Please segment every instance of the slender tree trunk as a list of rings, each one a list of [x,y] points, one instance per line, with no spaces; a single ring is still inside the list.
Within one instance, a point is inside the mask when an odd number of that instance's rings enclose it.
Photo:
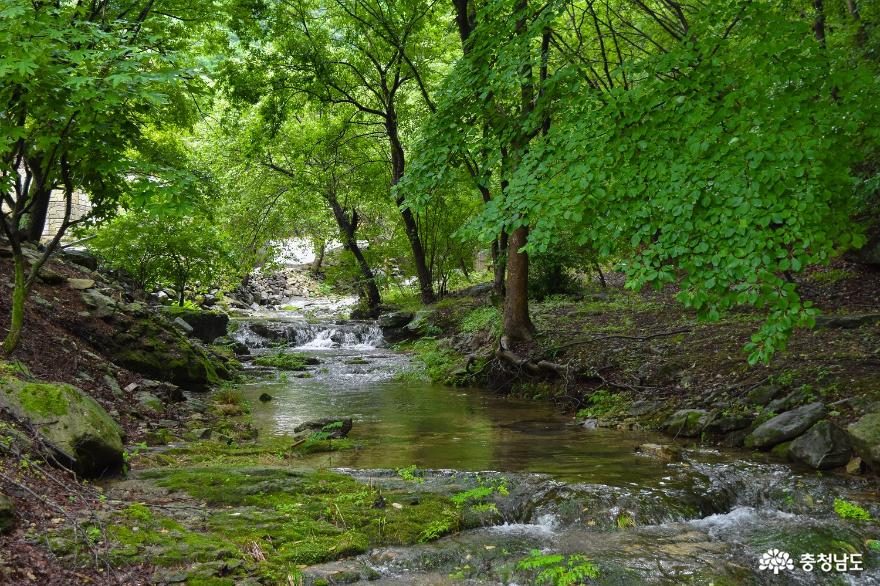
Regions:
[[[10,355],[18,345],[21,336],[24,320],[25,301],[28,288],[24,268],[24,258],[20,251],[14,252],[14,289],[13,294],[10,327],[9,331],[3,343],[3,352]]]
[[[419,235],[416,219],[409,208],[404,207],[405,199],[399,196],[396,201],[403,219],[406,234],[411,246],[415,268],[420,288],[421,303],[428,304],[433,303],[436,299],[433,289],[431,273],[427,265],[424,248]],[[396,114],[393,109],[389,107],[389,113],[386,122],[386,130],[391,146],[392,172],[392,187],[398,183],[403,176],[405,169],[405,156],[397,127]]]
[[[505,284],[508,241],[508,237],[506,233],[502,233],[492,244],[494,269],[493,292],[497,297],[502,298],[505,296]]]
[[[813,0],[813,6],[816,12],[814,19],[813,28],[814,33],[817,40],[822,47],[825,47],[826,41],[825,20],[826,20],[824,8],[824,0]]]
[[[369,315],[378,316],[381,299],[374,273],[358,245],[356,235],[358,216],[356,211],[352,212],[350,220],[340,204],[335,194],[328,194],[326,198],[331,207],[336,221],[344,240],[344,247],[352,253],[357,263],[363,279],[363,289],[366,295],[368,305]]]
[[[511,233],[509,239],[507,259],[507,289],[504,304],[504,316],[503,327],[504,335],[512,341],[532,339],[535,332],[535,328],[530,319],[528,305],[528,268],[529,264],[528,253],[519,250],[527,244],[528,236],[528,227],[519,227]]]
[[[310,267],[310,272],[314,275],[318,275],[321,269],[326,250],[326,242],[322,240],[316,248],[316,253],[315,258]]]

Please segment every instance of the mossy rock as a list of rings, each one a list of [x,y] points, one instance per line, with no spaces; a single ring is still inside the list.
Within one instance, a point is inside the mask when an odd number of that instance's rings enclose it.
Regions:
[[[145,318],[136,321],[128,328],[116,334],[105,349],[113,356],[115,362],[129,369],[152,378],[171,382],[190,390],[203,390],[222,381],[231,378],[230,370],[220,357],[208,352],[203,348],[170,327],[163,327],[155,319]]]
[[[4,408],[20,419],[29,422],[48,445],[52,446],[61,460],[82,475],[91,477],[120,470],[123,462],[123,433],[120,427],[96,401],[75,387],[60,383],[30,382],[7,376],[0,379],[0,408]]]
[[[679,437],[698,437],[709,420],[709,412],[699,409],[684,409],[676,412],[663,424],[666,433]]]
[[[191,335],[208,344],[213,343],[216,339],[226,335],[229,323],[229,316],[223,312],[175,306],[167,306],[161,310],[172,319],[180,318],[192,328]]]
[[[876,411],[865,415],[856,422],[848,426],[847,430],[852,446],[865,463],[875,471],[880,471],[880,411]]]

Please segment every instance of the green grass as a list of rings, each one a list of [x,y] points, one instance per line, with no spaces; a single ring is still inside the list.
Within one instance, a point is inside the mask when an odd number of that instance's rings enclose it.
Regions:
[[[592,394],[588,399],[590,406],[578,411],[577,417],[582,418],[595,417],[600,418],[621,413],[629,403],[629,399],[623,395],[618,393],[613,393],[606,389],[600,389]]]
[[[416,363],[416,368],[399,373],[395,379],[405,381],[417,381],[426,378],[431,381],[454,385],[455,381],[451,374],[459,365],[462,357],[455,351],[441,344],[440,340],[430,337],[426,337],[407,344],[399,345],[400,349],[411,352],[414,356]]]

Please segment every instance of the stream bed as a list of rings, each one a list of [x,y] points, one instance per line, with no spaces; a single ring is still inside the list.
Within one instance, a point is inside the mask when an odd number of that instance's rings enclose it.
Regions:
[[[880,533],[875,523],[842,519],[832,510],[836,498],[856,502],[880,518],[878,487],[868,479],[798,470],[742,452],[716,450],[680,444],[681,456],[667,461],[636,452],[642,443],[671,444],[671,439],[647,432],[584,428],[544,403],[507,399],[481,390],[450,388],[397,376],[411,367],[410,358],[385,347],[379,329],[371,323],[313,319],[309,322],[283,313],[238,321],[235,337],[255,354],[284,351],[308,354],[321,362],[304,374],[254,368],[253,382],[240,387],[252,406],[253,423],[263,435],[289,435],[302,422],[323,417],[352,417],[354,449],[308,456],[303,465],[341,470],[366,483],[391,487],[417,483],[421,490],[455,496],[476,486],[489,487],[492,512],[485,525],[417,546],[379,549],[354,558],[308,568],[305,576],[319,583],[370,581],[375,584],[515,584],[515,560],[530,552],[583,556],[598,566],[601,575],[590,583],[615,584],[880,584]],[[781,551],[771,559],[761,556],[775,548]],[[257,400],[265,392],[274,398],[267,403]]]

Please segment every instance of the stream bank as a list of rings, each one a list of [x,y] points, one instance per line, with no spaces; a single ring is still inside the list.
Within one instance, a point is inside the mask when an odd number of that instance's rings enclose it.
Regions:
[[[350,321],[336,314],[344,307],[304,301],[233,318],[226,346],[210,347],[170,329],[196,351],[220,357],[240,374],[208,394],[181,389],[116,366],[122,396],[108,401],[82,377],[82,387],[122,423],[127,477],[86,483],[32,455],[4,456],[4,469],[28,478],[49,503],[16,496],[18,527],[4,538],[4,578],[28,582],[27,571],[47,583],[190,584],[326,584],[368,581],[383,584],[538,584],[545,575],[581,575],[587,583],[610,584],[869,584],[878,582],[878,494],[870,477],[796,470],[759,452],[713,449],[692,439],[669,440],[636,421],[615,423],[610,408],[595,429],[588,429],[543,398],[546,381],[530,381],[506,398],[480,388],[440,386],[425,378],[432,372],[461,383],[467,375],[451,342],[442,341],[444,319],[466,328],[459,341],[493,338],[492,308],[479,297],[459,298],[420,316],[424,337],[409,347],[416,360],[388,345],[378,323]],[[859,556],[863,570],[807,572],[798,567],[778,576],[760,568],[760,556],[772,547],[789,552],[797,562],[808,553]],[[351,416],[353,427],[347,438],[332,438],[333,430],[297,433],[303,422]],[[80,290],[62,286],[66,311],[87,320]],[[112,334],[132,308],[116,303],[110,320],[91,315]],[[112,369],[113,361],[94,348],[90,366]],[[169,316],[150,318],[151,327],[175,328]],[[109,282],[101,294],[115,298]],[[51,505],[68,501],[60,511]]]

